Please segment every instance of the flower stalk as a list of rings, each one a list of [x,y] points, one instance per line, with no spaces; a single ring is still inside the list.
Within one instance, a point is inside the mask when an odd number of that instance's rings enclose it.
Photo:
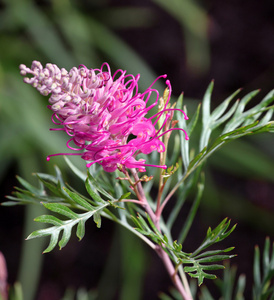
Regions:
[[[188,283],[185,279],[183,284],[169,256],[161,246],[157,245],[154,249],[162,261],[174,285],[182,296],[183,300],[193,300]],[[154,224],[161,234],[160,222],[160,218],[154,212],[146,199],[144,191],[140,181],[139,180],[137,172],[133,168],[131,171],[133,175],[136,182],[137,182],[135,192],[136,190],[136,195],[151,219]]]

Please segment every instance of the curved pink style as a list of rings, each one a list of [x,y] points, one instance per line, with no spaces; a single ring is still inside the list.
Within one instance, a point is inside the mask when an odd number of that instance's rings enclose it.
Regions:
[[[144,93],[138,93],[138,82],[140,75],[134,76],[123,70],[118,70],[112,75],[109,65],[105,63],[98,69],[88,69],[82,65],[72,68],[69,72],[52,64],[46,64],[45,68],[37,61],[33,61],[31,68],[28,68],[24,65],[20,65],[21,75],[26,76],[30,73],[33,77],[25,77],[24,81],[37,89],[44,96],[51,94],[48,107],[53,111],[52,120],[54,124],[62,126],[51,130],[64,130],[70,137],[66,147],[78,153],[62,153],[50,155],[47,159],[56,155],[79,155],[88,162],[87,167],[98,162],[106,172],[114,172],[118,166],[122,168],[137,168],[139,172],[144,172],[146,166],[166,168],[166,166],[146,164],[144,159],[137,160],[136,156],[140,153],[148,154],[153,151],[164,152],[166,147],[159,138],[166,133],[159,134],[160,130],[155,130],[155,125],[164,112],[173,111],[178,109],[167,109],[168,99],[163,110],[152,117],[146,119],[146,115],[159,101],[159,92],[151,87],[160,78],[167,78],[164,74],[155,80]],[[152,92],[156,92],[157,100],[147,108],[147,103]],[[72,140],[76,147],[69,146]],[[171,90],[168,79],[166,83]],[[184,131],[187,140],[189,138],[184,130],[179,129]]]

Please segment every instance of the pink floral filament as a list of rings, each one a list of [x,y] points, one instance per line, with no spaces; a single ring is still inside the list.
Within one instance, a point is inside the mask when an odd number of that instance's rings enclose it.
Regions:
[[[20,65],[21,75],[24,76],[24,81],[34,87],[43,95],[50,95],[48,107],[53,111],[52,122],[60,127],[51,130],[64,130],[70,137],[67,143],[67,147],[75,152],[71,153],[62,153],[49,155],[47,159],[57,155],[79,155],[88,162],[87,167],[98,162],[106,172],[112,172],[118,168],[135,168],[142,172],[146,171],[145,167],[153,167],[166,168],[166,166],[146,164],[144,159],[137,160],[136,157],[139,153],[148,154],[154,151],[163,152],[166,148],[159,138],[171,130],[180,130],[184,131],[186,140],[188,138],[186,132],[181,128],[172,128],[160,134],[162,127],[156,131],[155,125],[163,113],[177,110],[183,113],[187,120],[186,114],[181,109],[167,108],[171,92],[171,86],[169,80],[165,80],[170,92],[163,109],[152,117],[146,118],[147,112],[157,105],[159,98],[159,92],[152,87],[159,78],[166,78],[167,75],[159,76],[148,88],[144,93],[138,93],[138,83],[140,75],[134,76],[119,68],[112,76],[109,64],[103,63],[100,69],[89,69],[81,64],[78,69],[74,67],[69,72],[52,64],[46,64],[45,68],[37,61],[33,61],[31,68],[28,68],[24,65]],[[148,102],[152,93],[156,93],[156,101],[147,107]],[[72,140],[76,147],[69,146]],[[169,115],[167,113],[165,123]],[[28,75],[33,75],[29,79]]]

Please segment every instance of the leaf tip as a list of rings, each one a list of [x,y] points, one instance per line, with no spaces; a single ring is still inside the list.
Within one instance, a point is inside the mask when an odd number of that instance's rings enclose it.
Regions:
[[[29,235],[25,238],[26,241],[30,239],[31,239],[31,234]]]

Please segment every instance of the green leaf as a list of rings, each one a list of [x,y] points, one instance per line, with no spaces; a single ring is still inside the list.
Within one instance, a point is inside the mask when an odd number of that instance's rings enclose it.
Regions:
[[[51,215],[42,215],[34,219],[34,221],[38,222],[51,224],[57,226],[61,226],[63,225],[63,221],[62,221],[55,217]]]
[[[199,299],[202,300],[214,300],[214,299],[205,285],[204,284],[201,288],[201,295]]]
[[[210,108],[211,96],[213,88],[213,83],[211,83],[208,88],[205,94],[203,102],[203,116],[202,114],[203,127],[200,139],[200,150],[207,146],[212,131],[221,125],[233,115],[231,119],[225,126],[223,133],[226,133],[235,130],[239,125],[245,126],[254,123],[261,115],[264,111],[272,107],[267,107],[274,99],[274,92],[272,91],[257,105],[245,112],[243,112],[246,104],[259,92],[255,91],[245,96],[239,103],[237,102],[224,114],[231,100],[238,94],[240,90],[238,90],[235,92],[225,100],[210,114]]]
[[[71,229],[68,227],[64,227],[61,240],[60,240],[58,244],[60,249],[60,250],[64,247],[65,247],[69,240],[71,236]]]
[[[208,229],[206,237],[200,246],[191,254],[185,255],[187,254],[174,251],[174,253],[177,257],[180,263],[186,264],[190,264],[193,266],[185,266],[184,271],[188,273],[190,276],[198,279],[198,284],[201,285],[204,279],[211,279],[217,276],[208,273],[204,271],[212,271],[217,270],[223,268],[223,266],[215,263],[221,261],[229,259],[236,255],[231,255],[223,254],[221,253],[226,253],[234,249],[234,247],[230,247],[226,249],[222,250],[215,250],[203,252],[202,251],[216,243],[221,241],[227,237],[235,229],[235,225],[229,229],[230,223],[226,217],[214,230]]]
[[[210,279],[216,278],[215,274],[211,274],[207,271],[213,271],[224,268],[224,266],[216,263],[234,257],[235,255],[222,254],[233,250],[234,247],[227,248],[223,250],[214,250],[201,253],[201,251],[225,238],[233,231],[234,227],[229,229],[230,222],[225,219],[213,230],[209,229],[206,238],[200,247],[192,253],[186,253],[182,251],[182,244],[178,244],[177,241],[170,242],[167,236],[160,233],[151,218],[146,214],[147,221],[139,214],[137,219],[132,215],[132,219],[138,227],[136,230],[144,235],[148,236],[166,251],[172,260],[179,266],[182,264],[184,265],[184,271],[194,278],[197,278],[200,286],[205,278]]]
[[[185,222],[183,226],[178,239],[179,243],[183,243],[189,231],[192,224],[200,203],[202,196],[204,188],[204,176],[202,176],[201,180],[202,181],[197,184],[197,193],[194,201],[193,202],[190,212],[189,212]]]
[[[197,108],[190,121],[188,124],[186,129],[189,136],[191,136],[192,133],[196,126],[198,122],[200,111],[201,105],[200,103],[197,107]]]
[[[241,90],[242,89],[238,89],[231,95],[226,99],[217,107],[215,109],[212,113],[210,117],[211,123],[215,124],[214,125],[214,126],[210,128],[215,128],[218,126],[222,123],[232,115],[236,109],[238,105],[238,104],[236,101],[235,103],[229,111],[220,119],[220,118],[224,113],[228,107],[230,103],[234,98]],[[218,120],[218,122],[214,122],[214,123],[212,121],[215,121]],[[223,121],[220,121],[221,120]]]
[[[242,275],[244,274],[240,275],[237,283],[236,290],[236,294],[235,298],[237,298],[234,300],[244,300],[244,292],[246,283],[246,279],[244,275]]]
[[[65,161],[66,161],[67,165],[68,165],[75,175],[83,181],[85,181],[87,176],[86,175],[86,174],[78,169],[71,161],[67,156],[63,156]]]
[[[94,221],[97,225],[98,228],[102,227],[101,226],[101,217],[99,213],[97,211],[93,216]]]
[[[86,188],[88,192],[91,196],[96,202],[100,202],[105,201],[99,196],[98,192],[103,195],[108,199],[112,201],[113,201],[117,200],[110,194],[106,191],[99,185],[95,179],[90,173],[88,170],[88,176],[86,182]]]
[[[205,148],[198,154],[195,157],[190,163],[189,165],[185,176],[184,179],[190,174],[210,156],[216,151],[226,144],[231,141],[247,135],[252,135],[258,133],[267,132],[271,132],[273,126],[272,122],[266,123],[268,124],[262,125],[258,122],[254,122],[254,123],[248,125],[237,129],[233,131],[220,136],[216,139],[210,147]]]
[[[188,269],[184,268],[184,271],[193,278],[197,278],[198,280],[198,284],[199,286],[203,283],[204,279],[214,279],[218,278],[215,276],[217,275],[209,274],[203,271],[203,267],[202,269],[201,267],[197,269],[198,271],[195,273],[191,273],[193,272],[190,268],[189,272]],[[194,272],[196,270],[196,269],[195,268]],[[218,267],[217,269],[219,269]]]
[[[76,235],[79,239],[80,240],[84,237],[85,233],[85,221],[87,220],[81,219],[78,224],[77,226]]]
[[[210,113],[211,99],[214,84],[211,82],[205,93],[202,104],[202,130],[200,138],[200,152],[194,155],[195,149],[189,150],[189,143],[185,143],[181,135],[181,154],[184,166],[184,173],[181,173],[180,177],[174,187],[166,197],[169,199],[178,189],[184,190],[187,186],[191,186],[196,178],[191,176],[194,172],[199,175],[202,168],[207,159],[216,151],[228,143],[241,137],[258,133],[269,132],[274,132],[274,122],[270,121],[273,115],[274,110],[274,106],[269,106],[274,100],[274,90],[269,93],[261,102],[248,110],[244,111],[246,105],[259,91],[255,91],[245,96],[229,108],[229,104],[231,101],[240,90],[237,90],[215,109],[212,114]],[[175,207],[168,220],[168,228],[171,228],[186,198],[187,192],[181,192],[182,199],[178,200]],[[223,133],[210,141],[211,132],[216,129],[221,132],[220,126],[224,123],[224,128]],[[180,114],[176,114],[181,126],[185,126],[185,122]],[[189,125],[192,121],[195,125],[198,113],[190,120]],[[182,106],[182,96],[179,96],[178,103]]]
[[[8,299],[11,300],[23,300],[23,292],[21,283],[17,282],[15,282],[13,286],[9,286]]]
[[[128,192],[124,194],[118,199],[118,202],[129,197],[131,194],[131,192]]]
[[[97,206],[93,206],[87,203],[85,199],[81,197],[82,196],[71,191],[67,189],[66,190],[73,200],[79,205],[80,205],[89,211],[79,214],[74,212],[73,210],[62,204],[58,203],[42,203],[46,208],[52,211],[68,218],[68,220],[60,220],[54,216],[48,215],[43,215],[35,219],[35,221],[55,225],[45,229],[37,230],[30,234],[26,239],[31,239],[39,237],[50,236],[50,242],[44,253],[52,251],[55,246],[59,244],[60,249],[66,245],[70,239],[71,235],[71,230],[76,224],[77,226],[76,234],[80,241],[84,237],[85,233],[85,222],[93,216],[94,221],[99,229],[101,226],[101,213],[104,214],[104,209],[109,206],[114,204],[111,202],[107,202],[101,203]],[[62,230],[62,236],[58,244],[58,241],[61,232]]]
[[[194,159],[193,158],[189,164],[187,171],[188,174],[194,170],[195,170],[198,165],[198,163],[199,165],[207,152],[207,148],[205,147],[200,153],[196,155]]]
[[[137,228],[134,229],[136,230],[143,235],[144,235],[151,238],[153,241],[160,245],[162,245],[162,243],[166,244],[166,237],[163,236],[156,228],[154,224],[153,224],[153,228],[156,229],[156,232],[153,231],[142,216],[139,213],[137,217],[137,218],[131,215],[131,218],[137,227]],[[149,221],[149,225],[150,224],[153,222],[151,220],[147,214],[145,214]]]
[[[234,104],[227,113],[220,118],[216,121],[212,122],[211,126],[210,124],[210,129],[213,130],[218,127],[222,124],[227,120],[230,118],[230,117],[235,111],[238,105],[238,102],[235,102]]]
[[[233,116],[229,122],[227,122],[223,131],[223,134],[233,130],[235,129],[243,123],[243,118],[242,114],[244,110],[247,103],[258,94],[260,90],[256,90],[254,91],[253,91],[244,96],[240,101],[236,110]]]
[[[190,275],[190,276],[198,279],[198,284],[201,285],[202,283],[205,278],[209,279],[213,279],[217,277],[213,274],[210,274],[204,271],[213,271],[221,269],[225,268],[224,267],[223,265],[215,264],[214,263],[225,260],[229,259],[235,256],[236,255],[210,255],[210,256],[198,259],[192,255],[190,255],[189,258],[182,258],[184,259],[179,258],[179,262],[180,261],[184,264],[192,264],[192,266],[186,266],[184,267],[184,271]],[[233,248],[229,248],[222,251],[223,250],[218,250],[218,253],[225,252],[232,249]]]
[[[262,265],[261,262],[260,255],[260,251],[258,246],[255,247],[254,263],[253,270],[254,281],[253,292],[253,299],[255,300],[268,299],[272,299],[274,296],[274,286],[273,282],[274,276],[274,242],[272,245],[272,252],[270,249],[270,242],[269,238],[266,238],[264,250],[263,249]],[[262,267],[262,273],[260,272]]]
[[[104,200],[98,195],[97,191],[93,185],[92,184],[89,178],[87,177],[86,181],[85,182],[85,186],[87,191],[93,200],[97,202],[103,202]]]
[[[38,172],[36,175],[38,179],[42,182],[44,186],[48,188],[51,192],[59,197],[64,197],[66,196],[62,190],[61,188],[61,184],[57,181],[57,183],[54,177],[53,178],[52,182],[50,182],[46,180],[42,177],[42,174],[38,174]],[[48,178],[50,178],[49,176]]]
[[[208,87],[204,95],[202,107],[202,111],[203,127],[206,127],[207,120],[210,118],[210,112],[211,100],[211,96],[213,91],[214,85],[214,81],[211,81],[211,82]]]
[[[217,288],[213,291],[218,290],[219,290],[221,294],[220,295],[220,299],[226,299],[243,300],[245,299],[243,295],[244,294],[245,284],[245,276],[241,274],[236,282],[236,271],[237,271],[236,267],[232,266],[232,267],[227,263],[225,263],[225,266],[222,279],[218,279],[214,282]],[[209,292],[205,286],[204,285],[201,289],[201,294],[199,297],[200,300],[204,300],[213,299]]]
[[[196,259],[199,259],[203,257],[211,256],[219,254],[223,252],[228,252],[232,251],[235,247],[229,247],[229,248],[222,250],[217,250],[207,251],[195,256]]]
[[[93,210],[93,209],[92,205],[87,202],[80,194],[70,191],[68,188],[64,187],[63,188],[65,191],[73,201],[79,205],[84,208],[88,211]]]
[[[56,245],[57,244],[60,231],[61,230],[55,229],[58,227],[54,226],[46,229],[37,230],[31,233],[27,238],[27,240],[35,238],[42,237],[50,235],[51,236],[49,245],[48,246],[43,252],[44,253],[50,252]]]
[[[159,298],[162,300],[172,300],[174,299],[169,296],[165,294],[162,293],[162,291],[159,295]]]
[[[210,263],[214,262],[221,261],[234,257],[236,255],[212,255],[214,256],[210,256],[201,258],[196,258],[195,256],[195,261],[198,262],[200,263],[198,264],[205,263]],[[233,246],[232,249],[234,249]],[[230,247],[229,249],[231,249]],[[225,252],[227,252],[226,250]]]
[[[31,193],[34,194],[40,194],[43,190],[43,188],[41,184],[39,188],[37,188],[33,186],[25,180],[19,176],[16,176],[17,179],[22,186]],[[21,191],[23,191],[22,188]]]
[[[61,204],[57,203],[42,203],[46,208],[54,212],[58,213],[67,217],[71,219],[77,219],[78,217],[78,215],[72,211],[72,210],[65,206]]]

